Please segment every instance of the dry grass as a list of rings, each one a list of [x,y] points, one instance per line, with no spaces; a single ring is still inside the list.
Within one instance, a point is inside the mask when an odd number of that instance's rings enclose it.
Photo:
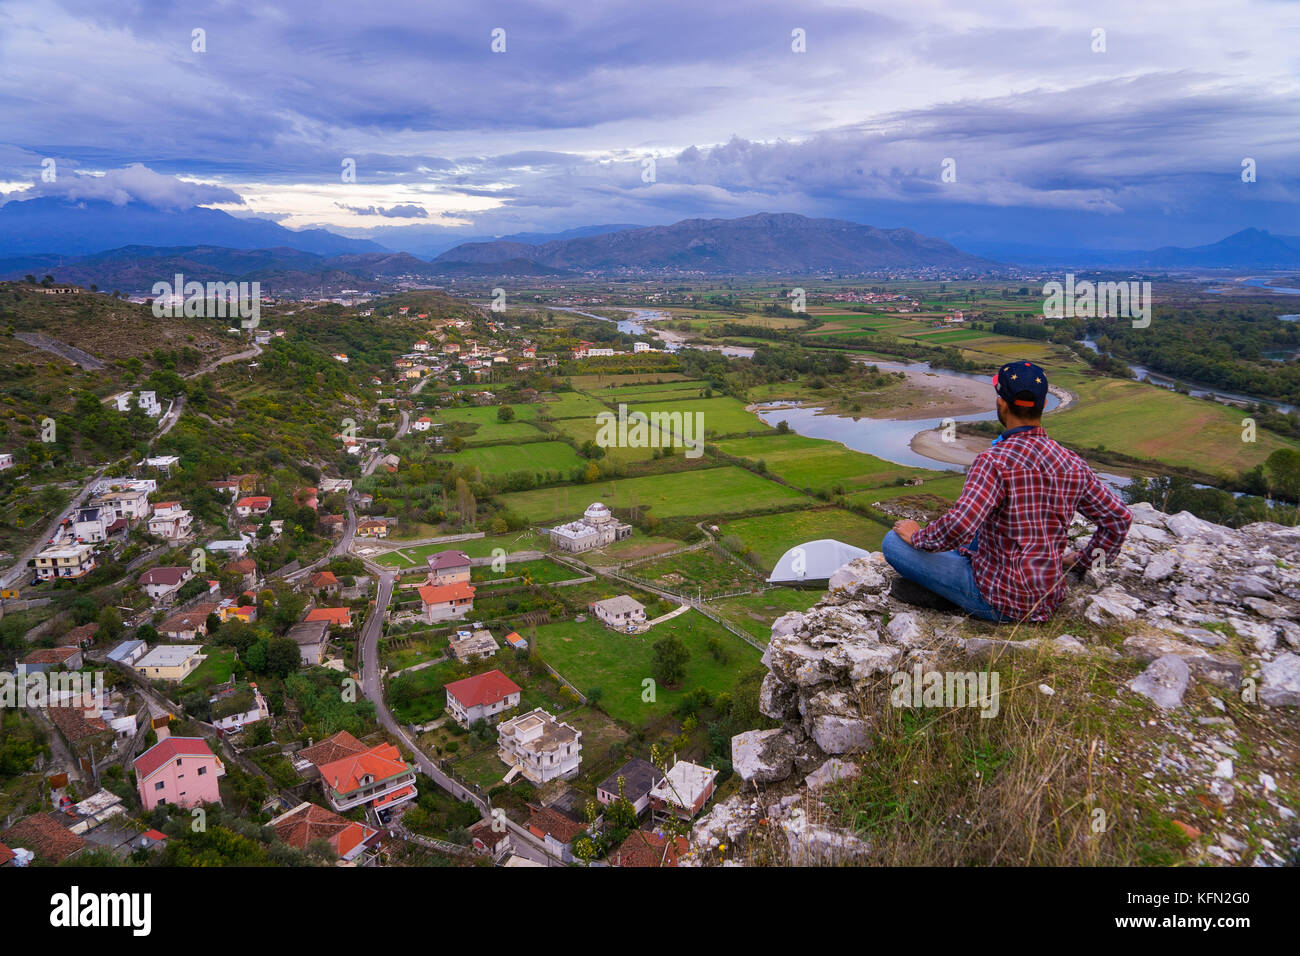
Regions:
[[[1195,722],[1198,716],[1221,714],[1210,705],[1211,694],[1223,698],[1241,736],[1237,779],[1252,781],[1259,770],[1276,775],[1284,803],[1295,798],[1294,767],[1276,747],[1295,735],[1294,715],[1245,707],[1228,693],[1194,682],[1180,711],[1163,713],[1122,686],[1143,667],[1135,660],[1107,656],[1104,648],[1121,643],[1129,629],[1098,630],[1082,622],[1060,621],[1021,627],[1017,639],[1042,638],[1045,644],[1061,633],[1088,634],[1094,642],[1084,656],[1054,653],[1043,644],[979,664],[956,654],[936,670],[997,672],[1000,682],[997,716],[982,717],[979,707],[891,707],[889,677],[864,691],[859,704],[875,730],[873,747],[857,759],[861,775],[821,792],[822,800],[805,799],[804,808],[812,821],[853,832],[871,848],[861,864],[895,866],[1146,866],[1215,861],[1204,854],[1224,821],[1234,818],[1247,830],[1234,830],[1255,847],[1271,837],[1274,847],[1292,842],[1265,801],[1242,789],[1230,812],[1206,793],[1209,771],[1172,771],[1163,757],[1170,752],[1187,753],[1191,737],[1203,741],[1213,733]],[[768,824],[749,837],[737,854],[753,865],[788,865],[788,848],[778,828]],[[1174,820],[1202,829],[1206,836],[1191,840]],[[987,636],[1006,639],[1007,633],[988,629]],[[965,631],[979,635],[981,625],[967,625]]]

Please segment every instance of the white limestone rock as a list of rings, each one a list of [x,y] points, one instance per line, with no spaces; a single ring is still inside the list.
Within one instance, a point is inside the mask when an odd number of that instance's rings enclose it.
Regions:
[[[1269,706],[1300,706],[1300,656],[1290,652],[1280,655],[1274,660],[1263,665],[1261,674],[1263,682],[1259,692],[1260,701]]]
[[[794,770],[794,754],[796,743],[787,732],[781,729],[747,731],[732,737],[732,764],[735,771],[745,782],[757,784],[774,783],[788,778]]]
[[[1190,680],[1190,671],[1186,662],[1179,656],[1171,654],[1158,658],[1151,663],[1142,674],[1132,680],[1129,684],[1130,689],[1146,697],[1162,709],[1173,709],[1181,706],[1184,695]]]

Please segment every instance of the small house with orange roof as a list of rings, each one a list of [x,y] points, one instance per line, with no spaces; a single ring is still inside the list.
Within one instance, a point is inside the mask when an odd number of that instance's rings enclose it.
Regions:
[[[425,585],[418,588],[418,593],[422,603],[423,615],[426,623],[432,623],[438,620],[462,618],[473,609],[474,587],[464,582],[446,585]]]

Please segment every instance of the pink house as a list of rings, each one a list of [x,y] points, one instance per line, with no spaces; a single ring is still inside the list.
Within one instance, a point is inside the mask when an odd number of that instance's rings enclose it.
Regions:
[[[221,803],[217,779],[224,775],[224,767],[203,738],[166,736],[134,760],[137,777],[137,787],[144,809],[151,810],[160,803],[169,803],[188,808],[203,803]],[[158,733],[167,734],[165,728]]]

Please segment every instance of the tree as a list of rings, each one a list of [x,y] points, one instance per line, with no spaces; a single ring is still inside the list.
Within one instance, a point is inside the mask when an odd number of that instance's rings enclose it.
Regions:
[[[103,608],[97,617],[99,628],[97,636],[108,641],[115,641],[121,634],[123,630],[123,624],[121,615],[117,608],[111,605]]]
[[[1279,498],[1300,502],[1300,451],[1286,448],[1280,448],[1272,453],[1263,465],[1273,492]]]
[[[686,665],[690,658],[690,652],[680,638],[673,633],[653,644],[652,671],[657,681],[665,686],[672,687],[678,685],[686,675]]]
[[[512,407],[508,405],[499,405],[497,411],[497,420],[504,423],[513,421],[515,418],[515,413]]]

